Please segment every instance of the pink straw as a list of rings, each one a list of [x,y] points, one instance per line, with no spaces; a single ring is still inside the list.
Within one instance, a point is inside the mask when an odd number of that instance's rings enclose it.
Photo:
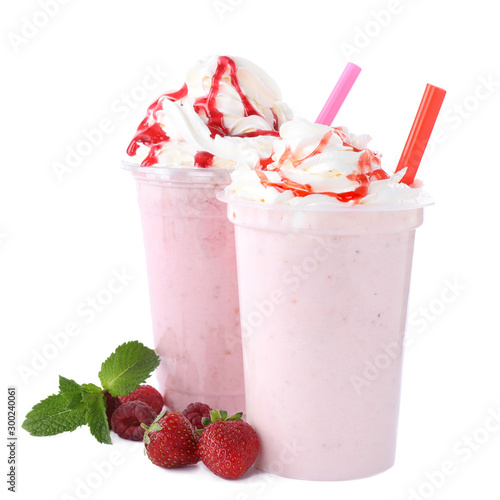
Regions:
[[[337,114],[358,76],[361,71],[361,67],[349,62],[346,66],[343,72],[315,122],[329,126],[330,126],[335,118]]]

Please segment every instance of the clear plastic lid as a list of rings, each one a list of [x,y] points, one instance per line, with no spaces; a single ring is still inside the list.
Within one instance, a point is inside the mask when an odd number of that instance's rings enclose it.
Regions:
[[[230,174],[233,169],[213,168],[187,167],[145,167],[135,164],[123,161],[120,167],[132,173],[138,182],[156,183],[197,184],[222,184],[227,185],[230,181]]]

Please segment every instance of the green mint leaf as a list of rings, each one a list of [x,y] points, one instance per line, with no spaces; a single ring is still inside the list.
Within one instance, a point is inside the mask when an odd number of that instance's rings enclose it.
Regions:
[[[84,384],[83,386],[82,398],[87,408],[86,415],[86,421],[89,426],[91,434],[101,443],[112,444],[106,412],[105,396],[98,387],[91,384]],[[90,389],[87,392],[86,388]]]
[[[68,431],[73,431],[80,426],[86,424],[85,412],[85,408],[72,409],[68,408],[69,400],[65,394],[57,394],[48,397],[37,404],[33,408],[26,416],[25,420],[21,427],[34,436],[46,436],[53,435]]]
[[[74,410],[80,410],[85,411],[86,409],[85,403],[83,401],[81,393],[77,395],[72,399],[70,400],[69,401],[67,405],[67,409]]]
[[[85,410],[86,408],[83,402],[81,392],[82,394],[82,386],[81,386],[73,380],[65,378],[66,377],[59,376],[59,384],[60,394],[64,395],[67,398],[68,402],[67,408],[74,410]]]
[[[103,388],[113,396],[125,396],[129,394],[146,381],[159,364],[160,360],[156,352],[137,341],[132,341],[121,345],[108,358],[102,365],[99,374],[99,378],[102,384]]]
[[[102,390],[102,389],[94,384],[82,384],[81,387],[82,390],[87,393],[94,394],[98,394],[103,391]]]
[[[60,393],[65,395],[68,399],[72,399],[75,395],[80,395],[81,391],[81,386],[73,380],[66,378],[62,376],[59,376],[59,385]]]

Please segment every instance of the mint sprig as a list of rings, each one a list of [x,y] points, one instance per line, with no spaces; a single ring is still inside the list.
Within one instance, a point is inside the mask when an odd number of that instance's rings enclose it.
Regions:
[[[108,422],[106,414],[106,406],[104,394],[100,392],[96,393],[86,392],[82,393],[84,404],[85,402],[87,408],[86,415],[86,422],[89,426],[91,434],[101,443],[112,444]]]
[[[106,359],[103,363],[99,374],[99,378],[104,388],[113,396],[126,396],[132,392],[149,377],[152,371],[154,371],[160,362],[159,358],[155,352],[136,341],[132,341],[124,344]]]
[[[155,351],[136,341],[122,344],[107,359],[102,365],[99,374],[99,378],[102,384],[102,388],[94,384],[79,384],[73,380],[59,376],[59,393],[48,397],[37,404],[33,408],[26,416],[21,427],[34,436],[48,436],[66,432],[71,432],[83,425],[87,424],[92,435],[101,443],[112,444],[106,410],[106,401],[105,392],[109,392],[113,396],[126,396],[139,387],[151,374],[159,364],[160,360]]]
[[[82,409],[86,409],[82,400],[82,386],[81,386],[73,380],[64,378],[66,377],[59,376],[59,384],[60,394],[64,394],[68,400],[67,408],[75,410]]]
[[[32,410],[27,415],[22,427],[34,436],[47,436],[69,431],[73,431],[80,426],[86,424],[85,409],[72,409],[68,408],[69,399],[62,393],[55,395],[51,395],[34,406]]]

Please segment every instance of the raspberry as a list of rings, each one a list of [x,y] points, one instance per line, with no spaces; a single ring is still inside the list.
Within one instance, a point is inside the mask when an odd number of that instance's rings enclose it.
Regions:
[[[112,415],[117,408],[122,404],[119,398],[120,397],[115,397],[111,396],[108,392],[105,392],[106,402],[106,413],[108,421],[109,427],[110,429],[111,427],[111,421]]]
[[[184,416],[188,419],[196,430],[202,430],[204,427],[202,423],[202,418],[205,417],[210,418],[210,412],[212,409],[207,405],[199,402],[195,402],[188,405],[186,409],[182,412]]]
[[[149,385],[142,385],[135,390],[135,391],[128,395],[124,397],[120,397],[120,401],[123,403],[134,401],[141,401],[145,403],[150,406],[157,415],[162,411],[164,404],[163,396],[153,387]]]
[[[122,438],[137,441],[142,441],[145,431],[141,426],[141,422],[149,427],[156,418],[156,414],[150,406],[141,401],[131,401],[120,405],[114,412],[111,419],[112,425],[112,430]]]

